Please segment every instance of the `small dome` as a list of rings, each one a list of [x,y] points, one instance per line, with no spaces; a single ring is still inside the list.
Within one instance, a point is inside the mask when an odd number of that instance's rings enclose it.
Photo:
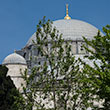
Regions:
[[[92,40],[94,36],[97,35],[98,29],[92,25],[83,21],[79,20],[72,19],[68,20],[62,19],[63,20],[58,20],[54,21],[52,25],[53,25],[54,28],[55,26],[58,31],[59,29],[59,32],[63,34],[63,38],[66,40],[76,40],[80,39],[78,40],[82,39],[81,40],[83,39],[82,36],[86,37],[86,38],[91,40],[91,38]],[[31,37],[27,43],[27,46],[31,45],[32,43],[33,45],[33,42],[31,42],[36,40],[36,33],[34,33]],[[102,32],[101,35],[103,35]]]
[[[11,64],[22,64],[26,65],[26,61],[23,57],[16,53],[14,53],[9,55],[4,59],[5,60],[1,63],[4,65]]]

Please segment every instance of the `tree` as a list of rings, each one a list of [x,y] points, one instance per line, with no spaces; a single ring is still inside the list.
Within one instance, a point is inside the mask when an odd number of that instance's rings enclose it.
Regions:
[[[89,104],[88,100],[87,91],[85,92],[84,88],[85,86],[80,79],[84,77],[80,76],[81,71],[79,62],[75,58],[71,51],[71,46],[69,42],[64,41],[63,37],[62,39],[62,34],[60,34],[56,28],[52,26],[52,22],[50,20],[46,21],[44,16],[43,20],[39,21],[39,23],[37,26],[36,37],[36,41],[32,41],[35,46],[36,51],[37,50],[39,54],[33,57],[30,58],[33,62],[37,61],[37,65],[36,66],[32,68],[30,76],[26,75],[29,73],[25,72],[23,75],[23,77],[26,82],[25,88],[24,86],[23,89],[25,104],[24,106],[26,110],[32,110],[34,109],[39,110],[39,109],[43,110],[47,109],[58,110],[62,109],[67,110],[87,109],[88,107],[92,106],[91,101]],[[44,59],[40,61],[39,60],[39,59]]]
[[[13,82],[10,77],[11,76],[7,76],[8,68],[5,66],[0,65],[0,110],[15,110],[14,102],[16,101],[15,96],[18,97],[19,96],[19,92],[18,91],[13,83]]]
[[[103,28],[103,32],[106,34],[103,36],[100,35],[100,30],[97,35],[97,37],[96,35],[92,41],[88,41],[85,37],[84,40],[89,47],[92,47],[92,49],[88,48],[85,46],[84,46],[86,50],[87,52],[88,50],[89,56],[85,56],[89,59],[92,60],[94,65],[93,67],[90,65],[86,64],[82,61],[81,61],[84,67],[83,66],[83,70],[84,76],[86,81],[89,82],[89,86],[87,87],[92,88],[94,89],[91,90],[91,94],[93,95],[97,95],[98,99],[97,99],[98,101],[101,100],[103,101],[103,110],[110,110],[110,27],[108,24],[107,26]]]

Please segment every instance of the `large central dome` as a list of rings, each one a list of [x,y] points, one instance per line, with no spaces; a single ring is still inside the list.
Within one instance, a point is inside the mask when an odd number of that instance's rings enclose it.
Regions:
[[[93,37],[97,34],[98,30],[97,28],[92,25],[80,20],[71,19],[69,20],[61,19],[63,20],[58,20],[54,21],[52,25],[53,25],[53,27],[55,26],[58,31],[59,29],[59,32],[63,34],[63,38],[66,40],[75,40],[82,39],[82,35],[83,36],[89,39],[93,39]],[[31,37],[27,43],[27,46],[31,45],[33,40],[35,41],[36,39],[36,33],[34,33]]]
[[[98,30],[98,29],[93,26],[92,25],[85,22],[78,20],[72,19],[70,20],[58,20],[53,23],[54,26],[63,34],[63,38],[66,39],[76,40],[77,39],[82,39],[82,36],[84,36],[91,39],[92,38],[97,34]]]

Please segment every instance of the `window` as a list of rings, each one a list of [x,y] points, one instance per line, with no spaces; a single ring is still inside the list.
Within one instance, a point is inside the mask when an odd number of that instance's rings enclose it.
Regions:
[[[83,46],[84,44],[85,46],[85,42],[80,42],[82,41],[78,42],[78,54],[85,54],[86,52],[86,51]]]
[[[76,42],[71,42],[71,50],[72,54],[76,54]]]

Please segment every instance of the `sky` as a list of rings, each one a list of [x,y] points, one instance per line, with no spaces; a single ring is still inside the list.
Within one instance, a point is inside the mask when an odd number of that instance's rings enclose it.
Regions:
[[[34,32],[36,32],[36,25],[38,24],[39,20],[43,18],[43,16],[46,16],[46,19],[49,19],[53,21],[61,19],[64,19],[65,15],[65,8],[66,4],[69,4],[69,15],[70,15],[72,19],[76,19],[84,21],[89,23],[93,25],[99,29],[100,30],[102,30],[102,27],[108,25],[106,24],[110,24],[110,0],[0,0],[0,64],[1,64],[4,58],[8,55],[14,52],[14,50],[19,50],[25,46],[27,42]]]

